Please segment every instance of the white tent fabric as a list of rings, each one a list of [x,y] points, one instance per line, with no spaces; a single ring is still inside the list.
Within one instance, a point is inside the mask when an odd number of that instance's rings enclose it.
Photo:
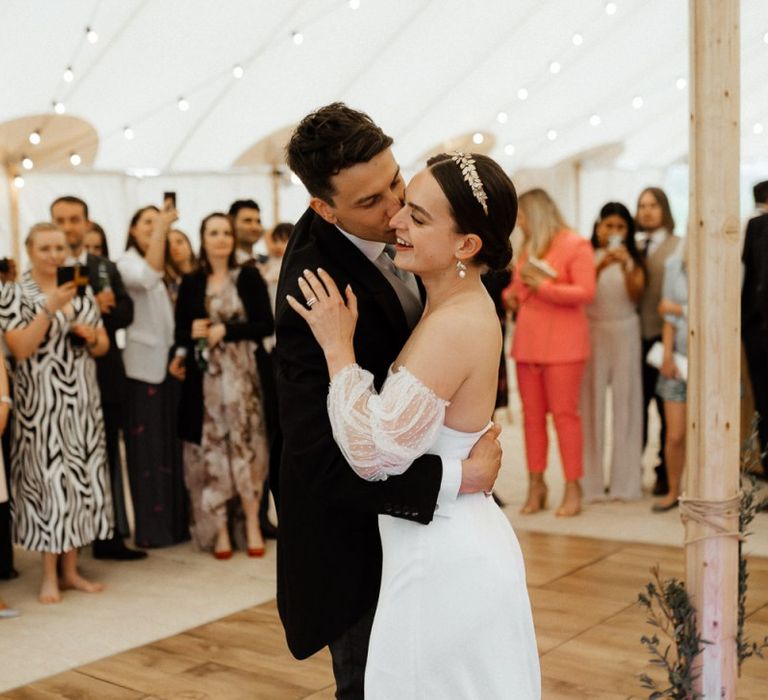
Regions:
[[[684,0],[476,0],[297,0],[281,2],[234,0],[216,4],[201,0],[7,0],[0,5],[0,64],[4,68],[0,123],[34,115],[43,139],[54,101],[94,127],[99,140],[93,164],[55,173],[41,164],[26,172],[19,165],[24,154],[34,159],[35,147],[27,142],[0,144],[7,172],[24,174],[26,187],[19,191],[22,229],[45,216],[51,196],[70,192],[84,195],[117,244],[133,208],[155,200],[165,188],[179,190],[183,227],[193,233],[200,216],[242,195],[258,197],[270,224],[272,187],[266,167],[234,168],[233,163],[254,144],[293,123],[315,107],[339,98],[370,113],[396,141],[396,154],[407,173],[416,170],[426,150],[478,131],[486,138],[482,146],[522,182],[550,183],[553,168],[561,168],[554,191],[575,224],[584,231],[601,202],[619,196],[632,206],[639,188],[651,183],[677,187],[675,168],[688,162],[688,3]],[[744,209],[749,207],[748,184],[768,176],[768,94],[763,83],[768,70],[768,4],[763,0],[742,0],[742,156],[745,166]],[[286,180],[281,186],[281,218],[296,218],[306,201],[306,193]],[[0,197],[0,254],[7,246],[9,219],[7,196]],[[684,180],[674,199],[682,220],[687,209]],[[99,33],[96,43],[88,42],[86,26]],[[72,82],[63,80],[65,68],[72,67]],[[164,177],[135,179],[136,172]],[[233,76],[233,67],[242,67],[242,78]],[[572,163],[580,162],[577,182]],[[178,109],[182,97],[190,108]]]

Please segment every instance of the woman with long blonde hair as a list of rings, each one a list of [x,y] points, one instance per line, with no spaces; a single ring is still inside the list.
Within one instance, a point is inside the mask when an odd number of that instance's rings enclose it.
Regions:
[[[532,514],[546,507],[547,489],[544,479],[548,449],[546,415],[553,415],[566,482],[562,504],[556,512],[557,516],[575,516],[582,509],[580,480],[583,474],[582,445],[583,441],[579,405],[580,391],[585,362],[589,354],[589,335],[585,306],[592,301],[595,290],[595,267],[590,242],[568,228],[556,204],[544,189],[534,189],[520,195],[518,222],[525,238],[512,283],[503,293],[507,306],[518,314],[511,354],[516,363],[517,379],[523,408],[526,451],[529,479],[528,497],[520,513]]]

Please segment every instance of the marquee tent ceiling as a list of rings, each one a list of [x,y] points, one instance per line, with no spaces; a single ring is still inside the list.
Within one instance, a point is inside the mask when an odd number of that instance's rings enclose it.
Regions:
[[[474,0],[227,0],[217,3],[206,0],[5,0],[0,6],[0,54],[4,84],[0,98],[0,157],[15,168],[25,154],[41,169],[70,169],[69,152],[88,151],[80,167],[113,172],[225,172],[254,165],[256,159],[280,152],[273,144],[259,144],[271,135],[280,134],[315,107],[339,98],[370,113],[396,140],[398,158],[407,167],[440,144],[481,132],[489,137],[482,147],[510,168],[545,167],[584,152],[604,153],[622,167],[663,167],[687,158],[688,118],[688,3],[684,0]],[[742,156],[747,162],[765,159],[768,148],[768,1],[742,0]],[[53,102],[61,101],[75,131],[54,153],[43,148],[54,127]],[[33,147],[19,131],[1,125],[22,118],[41,131],[42,143]],[[87,40],[86,26],[99,34],[95,44]],[[74,80],[66,83],[62,75],[70,65]],[[233,67],[242,66],[242,78],[234,77]],[[178,108],[182,97],[189,105],[185,112]]]

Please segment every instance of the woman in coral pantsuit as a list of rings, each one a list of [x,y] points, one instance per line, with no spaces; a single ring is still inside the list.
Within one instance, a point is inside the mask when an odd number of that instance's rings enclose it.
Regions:
[[[549,411],[553,415],[566,482],[563,500],[556,514],[560,516],[573,516],[580,512],[581,502],[580,480],[583,474],[582,431],[579,404],[581,384],[585,362],[589,355],[589,333],[585,307],[592,301],[595,291],[595,268],[592,248],[588,240],[568,229],[555,203],[544,190],[535,189],[520,195],[518,222],[525,239],[512,284],[503,292],[508,307],[518,313],[511,354],[516,363],[518,387],[522,401],[529,484],[528,498],[520,513],[528,514],[537,512],[546,506],[547,488],[544,479],[548,449],[546,416]]]

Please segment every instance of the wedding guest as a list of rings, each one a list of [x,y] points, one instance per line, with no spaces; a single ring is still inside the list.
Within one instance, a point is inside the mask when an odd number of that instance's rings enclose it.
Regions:
[[[89,221],[90,228],[86,233],[84,239],[84,245],[87,252],[91,255],[108,259],[110,259],[108,243],[104,229],[96,222]]]
[[[10,440],[8,439],[11,428],[10,419],[12,404],[10,385],[6,362],[5,354],[0,352],[0,436],[2,440],[2,450],[0,454],[0,579],[11,579],[14,575],[11,524],[11,512],[8,485],[10,478]],[[7,297],[13,294],[13,285],[8,284],[0,286],[0,309],[8,305]],[[0,601],[0,615],[2,610],[2,601]]]
[[[268,462],[266,432],[255,352],[259,342],[274,331],[274,322],[267,289],[257,269],[237,266],[235,240],[232,219],[224,213],[212,213],[201,224],[200,270],[182,279],[176,310],[176,344],[186,350],[185,376],[179,414],[179,435],[184,441],[184,467],[193,510],[192,539],[203,549],[212,549],[216,559],[229,559],[233,553],[227,517],[227,502],[239,495],[245,515],[248,556],[264,556],[265,546],[259,526],[259,509]]]
[[[520,513],[529,514],[537,512],[546,506],[547,488],[544,479],[548,449],[546,416],[549,411],[553,415],[566,482],[562,503],[555,514],[559,516],[575,516],[581,511],[581,493],[580,480],[583,474],[583,443],[579,399],[584,366],[590,351],[588,325],[584,307],[592,301],[595,291],[595,268],[592,249],[588,241],[568,228],[556,204],[543,189],[533,189],[521,195],[519,201],[518,224],[524,234],[524,244],[514,272],[513,282],[504,292],[506,303],[518,314],[511,355],[516,362],[517,381],[523,409],[524,430],[529,480],[528,496]]]
[[[755,406],[758,416],[757,428],[761,454],[762,471],[757,474],[760,478],[768,478],[768,384],[768,213],[750,219],[747,226],[742,256],[744,275],[741,298],[741,331]]]
[[[264,269],[270,265],[269,256],[262,253],[268,249],[269,243],[265,241],[260,208],[257,202],[251,199],[233,201],[228,212],[234,223],[234,230],[237,243],[236,258],[238,264],[245,266],[256,266],[262,274],[272,274],[271,269]],[[257,356],[262,382],[264,413],[270,443],[277,430],[277,401],[273,378],[272,350],[274,346],[274,337],[266,338],[260,343]],[[262,533],[265,537],[275,539],[278,531],[268,518],[269,498],[262,498],[259,516]],[[267,476],[263,486],[264,493],[269,492]],[[277,281],[274,286],[267,284],[274,296]]]
[[[665,263],[662,297],[658,310],[663,319],[662,338],[664,353],[656,389],[656,393],[663,401],[667,429],[664,447],[668,478],[668,493],[651,507],[654,512],[665,512],[677,506],[682,487],[682,476],[685,462],[687,381],[681,373],[680,360],[687,358],[688,316],[687,246],[683,242]]]
[[[236,258],[238,264],[253,264],[257,262],[264,262],[264,256],[255,254],[254,247],[260,240],[264,234],[264,230],[261,220],[261,212],[258,203],[251,199],[233,201],[228,212],[234,223],[235,236],[237,241]]]
[[[42,552],[43,578],[39,599],[42,603],[59,603],[64,587],[93,593],[103,590],[102,585],[82,577],[77,568],[78,549],[97,539],[108,539],[112,533],[112,508],[105,439],[94,357],[106,354],[110,342],[102,325],[97,302],[87,285],[78,294],[75,282],[57,283],[57,268],[63,264],[69,251],[65,235],[51,223],[33,225],[25,242],[31,266],[0,308],[0,322],[7,344],[17,361],[13,395],[15,411],[11,489],[14,501],[14,540],[21,548]],[[59,559],[61,568],[61,585],[56,567]]]
[[[189,274],[197,268],[197,259],[192,249],[191,242],[185,233],[177,229],[172,229],[168,235],[168,262],[166,266],[165,280],[172,302],[175,307],[179,286],[184,275]]]
[[[171,224],[177,219],[176,211],[169,200],[162,211],[152,205],[138,210],[131,219],[126,251],[117,264],[134,305],[134,323],[127,329],[126,346],[123,354],[128,381],[126,412],[125,448],[135,516],[136,543],[143,547],[158,547],[174,544],[189,539],[187,500],[184,484],[181,444],[177,437],[178,381],[167,374],[168,359],[174,336],[174,324],[172,303],[163,280],[166,266],[167,239]]]
[[[259,270],[268,287],[273,311],[275,307],[277,284],[284,256],[290,237],[293,232],[294,224],[283,222],[276,225],[266,233],[264,237],[268,254],[267,259],[259,264]]]
[[[115,264],[106,258],[89,250],[87,243],[88,236],[93,237],[94,224],[89,219],[89,210],[86,201],[74,196],[64,196],[56,199],[50,206],[51,218],[66,236],[69,249],[66,265],[79,264],[87,269],[90,286],[94,293],[110,343],[108,353],[96,359],[97,379],[100,393],[106,440],[114,517],[113,537],[108,541],[95,540],[93,547],[94,557],[103,559],[136,560],[144,558],[147,554],[126,547],[124,541],[130,534],[123,482],[123,473],[119,436],[124,427],[124,406],[126,395],[126,376],[121,352],[116,343],[116,333],[129,326],[133,319],[133,304]],[[108,252],[102,230],[100,250]]]
[[[640,322],[636,307],[643,293],[645,274],[641,257],[635,245],[635,225],[629,210],[622,203],[610,202],[602,207],[592,238],[597,276],[597,286],[593,303],[586,307],[592,352],[587,362],[582,386],[581,407],[584,441],[584,477],[581,485],[586,502],[604,500],[606,496],[603,468],[605,447],[606,407],[609,385],[611,389],[612,431],[608,498],[630,500],[642,497],[642,395]]]
[[[653,488],[654,495],[662,495],[668,492],[668,484],[665,461],[666,423],[663,400],[655,394],[659,371],[645,360],[648,352],[655,342],[661,341],[662,319],[658,312],[666,259],[676,250],[679,240],[674,234],[675,224],[667,196],[661,188],[649,187],[642,191],[638,199],[636,221],[638,230],[642,232],[639,248],[646,268],[646,283],[640,303],[643,398],[643,438],[644,450],[648,442],[648,411],[650,404],[654,400],[660,418],[661,428],[659,439],[659,463],[656,467],[656,481]]]

